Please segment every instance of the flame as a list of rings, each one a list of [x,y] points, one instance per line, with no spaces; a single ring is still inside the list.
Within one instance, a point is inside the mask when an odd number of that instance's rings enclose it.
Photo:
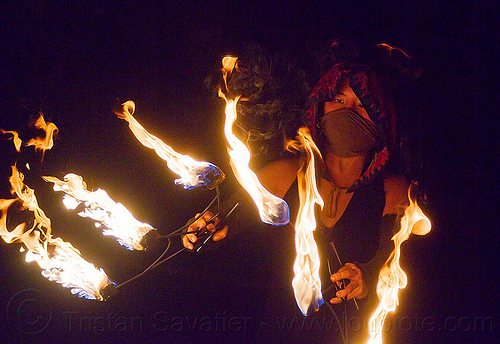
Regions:
[[[226,104],[225,112],[226,116],[224,131],[229,145],[228,149],[228,153],[230,157],[230,164],[237,180],[252,198],[258,209],[261,220],[268,224],[278,226],[287,224],[290,220],[290,216],[288,204],[280,198],[272,194],[262,186],[254,172],[249,168],[250,152],[243,142],[240,141],[232,131],[232,127],[236,119],[237,115],[236,105],[240,97],[239,96],[234,99],[228,99],[223,92],[219,88],[219,96],[225,100]],[[223,66],[222,70],[227,89],[227,75],[236,65],[237,57],[226,56],[222,61]]]
[[[53,138],[54,134],[59,130],[55,124],[50,122],[46,122],[44,118],[42,113],[40,111],[38,118],[33,122],[32,126],[45,132],[45,137],[38,137],[30,139],[26,144],[26,146],[34,146],[35,150],[43,152],[52,148],[54,143]]]
[[[295,235],[296,257],[293,268],[295,275],[292,284],[297,304],[304,315],[308,315],[312,311],[318,309],[323,303],[323,299],[321,291],[321,283],[319,274],[320,260],[317,246],[314,237],[313,232],[316,228],[316,222],[314,208],[316,203],[322,207],[324,204],[316,185],[315,162],[314,153],[321,157],[321,153],[313,141],[307,128],[303,127],[298,130],[297,139],[288,143],[287,148],[306,152],[306,159],[297,173],[298,187],[300,204],[295,225]]]
[[[140,243],[145,234],[154,229],[151,225],[139,222],[132,215],[122,204],[114,202],[103,189],[99,189],[92,192],[87,190],[86,185],[82,177],[75,174],[66,174],[63,182],[56,177],[46,176],[42,177],[45,181],[54,183],[54,190],[66,192],[62,200],[67,209],[74,209],[79,205],[83,203],[86,208],[77,215],[91,218],[97,222],[96,227],[102,225],[104,226],[103,234],[116,237],[118,242],[130,250],[144,250]]]
[[[34,146],[35,151],[41,151],[43,152],[52,148],[54,144],[54,136],[58,131],[57,126],[53,123],[45,121],[42,111],[35,120],[31,122],[29,126],[41,130],[45,133],[43,137],[39,136],[40,137],[31,138],[28,142],[23,145],[28,146]],[[0,128],[0,132],[4,135],[10,134],[14,136],[8,139],[12,139],[15,147],[19,153],[21,149],[22,141],[19,136],[18,132],[14,131],[6,131]]]
[[[154,150],[158,156],[167,162],[167,165],[172,171],[181,177],[175,180],[175,185],[181,185],[186,189],[190,189],[202,186],[206,186],[211,189],[224,180],[225,174],[216,166],[207,162],[199,162],[187,155],[183,155],[178,153],[158,138],[147,131],[142,126],[133,116],[135,109],[135,103],[132,101],[128,101],[122,104],[123,108],[122,113],[114,112],[118,117],[125,120],[129,123],[129,127],[138,140],[145,146]]]
[[[236,67],[238,58],[236,57],[229,56],[225,56],[222,60],[223,69],[222,67],[223,75],[225,82],[227,86],[227,77],[228,73],[232,72],[232,70]]]
[[[411,199],[410,195],[411,185],[408,191],[410,205],[406,208],[404,216],[401,219],[401,229],[392,237],[395,247],[379,274],[379,278],[377,286],[377,292],[380,302],[378,306],[370,318],[369,323],[369,329],[370,337],[367,343],[371,344],[382,343],[382,335],[383,327],[387,314],[395,311],[399,303],[398,296],[399,289],[405,288],[407,284],[407,276],[400,266],[399,261],[401,253],[401,244],[408,239],[411,233],[418,235],[425,235],[429,233],[431,229],[431,223],[419,207],[417,203]]]
[[[71,293],[90,299],[103,300],[99,290],[111,283],[104,271],[83,259],[79,251],[70,244],[59,238],[53,238],[51,234],[51,222],[39,206],[33,190],[23,183],[24,176],[12,165],[12,174],[9,180],[12,187],[12,192],[17,198],[0,200],[0,235],[5,242],[10,243],[17,241],[21,242],[27,250],[26,261],[36,261],[42,269],[42,275],[50,280],[61,284],[65,287],[71,288]],[[7,227],[7,219],[9,207],[16,202],[20,203],[22,208],[33,213],[33,224],[31,228],[25,231],[26,223],[19,224],[10,232]]]
[[[8,139],[12,139],[15,147],[18,152],[20,152],[20,150],[22,142],[20,138],[19,139],[19,134],[15,131],[5,131],[2,129],[0,129],[0,131],[3,135],[12,134],[12,137]]]
[[[388,53],[389,51],[389,55],[391,55],[393,51],[397,51],[403,54],[406,58],[410,58],[410,56],[401,49],[395,46],[387,44],[388,43],[379,43],[381,44],[377,44],[376,47],[380,47],[385,49]]]

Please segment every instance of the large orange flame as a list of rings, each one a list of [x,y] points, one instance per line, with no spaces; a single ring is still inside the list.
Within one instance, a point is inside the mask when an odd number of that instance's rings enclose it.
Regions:
[[[369,329],[370,337],[367,343],[372,344],[382,344],[382,337],[383,327],[387,314],[395,311],[399,302],[398,297],[399,289],[405,288],[407,284],[407,276],[400,266],[399,262],[401,254],[401,244],[408,239],[411,233],[418,235],[425,235],[429,233],[432,227],[430,221],[421,210],[416,202],[411,199],[410,195],[411,187],[408,191],[408,197],[410,201],[410,205],[406,208],[404,216],[401,219],[401,228],[392,238],[395,246],[394,250],[391,254],[380,272],[377,287],[377,292],[380,302],[378,306],[370,318],[369,323]]]
[[[239,97],[232,99],[228,99],[224,93],[219,88],[219,96],[225,100],[226,104],[225,112],[226,116],[224,131],[229,145],[228,150],[231,167],[237,180],[252,198],[258,209],[261,220],[266,223],[277,226],[287,224],[290,219],[288,204],[280,198],[272,194],[261,185],[256,174],[249,168],[250,156],[250,152],[243,142],[238,139],[232,131],[233,125],[237,117],[237,105]],[[226,56],[222,61],[223,66],[222,70],[227,89],[227,75],[236,65],[237,57]]]
[[[216,166],[208,162],[199,162],[187,155],[183,155],[178,153],[168,145],[155,136],[149,133],[133,116],[135,109],[135,103],[132,101],[128,101],[122,104],[123,108],[122,113],[114,112],[118,117],[127,121],[130,129],[139,141],[145,146],[154,150],[160,158],[166,161],[169,169],[181,177],[175,180],[175,185],[181,185],[186,189],[190,189],[202,186],[213,188],[225,178],[224,173]]]
[[[140,243],[145,234],[154,229],[151,225],[139,222],[132,215],[122,204],[114,202],[103,189],[99,189],[92,192],[87,190],[86,185],[82,177],[74,174],[67,174],[62,181],[57,178],[48,176],[43,177],[44,180],[54,183],[54,190],[66,192],[63,198],[64,205],[69,209],[75,209],[78,205],[83,203],[85,207],[78,215],[91,218],[96,221],[96,226],[104,226],[103,234],[116,237],[119,243],[130,250],[144,250]]]
[[[12,192],[17,198],[0,200],[0,237],[9,244],[15,241],[22,243],[27,250],[26,257],[27,262],[36,261],[43,270],[42,275],[50,280],[61,284],[65,287],[70,288],[72,293],[90,299],[103,300],[100,290],[110,283],[109,279],[102,269],[98,269],[92,264],[84,260],[79,251],[70,244],[59,238],[53,238],[51,234],[51,221],[39,206],[33,190],[23,183],[24,176],[13,166],[11,176],[9,180],[12,187]],[[33,224],[31,228],[25,231],[26,223],[19,224],[13,230],[9,231],[7,225],[9,207],[16,202],[20,203],[22,208],[33,213]]]
[[[318,249],[314,237],[313,232],[316,228],[316,222],[314,208],[316,203],[322,207],[324,203],[317,189],[315,169],[315,153],[321,158],[321,153],[313,141],[307,128],[303,127],[298,130],[298,134],[296,140],[288,142],[287,148],[301,151],[305,153],[305,160],[297,173],[298,188],[300,204],[295,225],[295,235],[296,257],[293,268],[295,276],[292,283],[297,304],[304,315],[308,315],[312,311],[318,309],[323,303],[323,299],[321,291],[321,283],[319,274],[320,264]]]

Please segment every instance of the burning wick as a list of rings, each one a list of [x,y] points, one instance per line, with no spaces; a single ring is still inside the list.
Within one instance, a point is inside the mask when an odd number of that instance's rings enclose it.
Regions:
[[[139,141],[145,146],[154,150],[160,158],[166,161],[169,169],[181,177],[175,180],[175,185],[181,185],[186,189],[191,189],[202,186],[206,186],[210,189],[214,188],[224,180],[225,176],[222,170],[215,165],[208,162],[199,162],[187,155],[183,155],[178,153],[158,138],[147,131],[144,128],[133,116],[135,109],[135,103],[132,101],[128,101],[122,104],[123,108],[122,113],[114,112],[118,117],[127,121],[130,129]]]
[[[92,264],[84,260],[78,250],[69,243],[59,238],[53,238],[51,234],[51,221],[39,206],[33,189],[24,184],[24,175],[18,171],[17,166],[12,166],[12,173],[9,179],[11,191],[15,198],[9,199],[0,199],[0,235],[6,243],[22,242],[21,252],[26,252],[26,262],[36,261],[42,269],[42,275],[50,280],[61,284],[67,288],[71,288],[71,293],[88,299],[103,300],[100,291],[112,283],[102,269],[98,269]],[[45,132],[44,136],[30,139],[24,146],[34,146],[36,151],[45,152],[53,147],[53,135],[59,129],[52,123],[45,121],[41,112],[38,118],[29,125]],[[9,231],[8,226],[9,222],[8,217],[9,208],[15,203],[20,204],[20,210],[27,210],[33,214],[31,229],[26,230],[28,222],[20,223],[13,229]],[[0,129],[3,134],[12,134],[16,150],[20,152],[22,143],[17,132],[13,131],[9,132]]]
[[[400,266],[399,261],[401,254],[401,244],[409,238],[410,234],[425,235],[431,231],[431,223],[419,207],[415,200],[414,202],[410,195],[413,183],[408,190],[408,197],[411,204],[406,208],[404,216],[401,219],[401,229],[392,237],[395,247],[379,274],[377,286],[377,292],[380,302],[378,306],[370,318],[369,323],[369,329],[370,337],[367,344],[382,344],[382,337],[383,327],[387,314],[395,311],[399,302],[398,295],[399,289],[405,288],[407,284],[407,276]]]
[[[96,221],[96,227],[103,226],[103,234],[116,237],[118,242],[130,250],[143,250],[144,248],[141,244],[142,238],[151,231],[155,230],[151,225],[137,221],[126,207],[119,203],[114,202],[104,190],[88,191],[82,177],[75,174],[67,174],[62,181],[55,177],[47,176],[42,177],[45,181],[54,183],[54,191],[64,191],[63,204],[69,209],[74,209],[81,204],[85,206],[84,210],[77,214],[82,217],[88,217]]]
[[[18,171],[16,167],[12,165],[12,174],[9,180],[12,187],[12,191],[17,197],[13,199],[0,199],[0,235],[6,243],[21,242],[27,250],[26,257],[27,262],[36,261],[43,270],[42,275],[50,280],[61,284],[65,287],[71,288],[71,293],[88,299],[103,300],[100,290],[112,283],[102,269],[96,269],[94,265],[84,260],[79,251],[70,244],[59,238],[53,238],[51,234],[51,222],[39,206],[33,190],[23,183],[24,176]],[[9,208],[14,203],[20,203],[22,208],[32,212],[34,217],[32,227],[25,231],[27,223],[22,223],[16,226],[13,230],[9,231],[7,227],[7,216]]]

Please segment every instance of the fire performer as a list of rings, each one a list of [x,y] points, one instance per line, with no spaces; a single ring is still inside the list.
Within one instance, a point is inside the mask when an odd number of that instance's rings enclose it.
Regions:
[[[315,234],[321,258],[322,280],[325,302],[336,305],[336,317],[344,313],[344,327],[351,325],[351,331],[331,331],[332,339],[340,333],[345,342],[359,342],[367,337],[367,318],[376,305],[377,297],[375,290],[379,270],[391,251],[391,237],[397,230],[400,218],[408,202],[407,196],[408,184],[405,178],[396,173],[397,164],[388,157],[397,156],[396,113],[394,104],[391,98],[387,75],[380,73],[380,69],[368,59],[364,60],[358,56],[347,60],[333,60],[333,67],[324,72],[308,97],[306,110],[300,119],[309,129],[324,158],[317,168],[319,191],[325,206],[317,211],[317,227]],[[257,174],[262,185],[273,194],[286,200],[293,215],[298,204],[297,172],[301,165],[299,156],[286,156],[271,162],[259,169]],[[291,278],[284,270],[292,268],[293,230],[289,228],[277,228],[270,235],[276,247],[276,270],[287,277],[289,291]],[[257,100],[271,108],[274,103],[264,102],[261,93],[255,97],[249,96],[239,109],[244,114],[250,109],[258,108]],[[230,220],[230,224],[213,235],[213,241],[219,241],[241,226],[254,226],[242,221],[233,224]],[[281,294],[272,302],[285,313],[289,310],[283,305],[291,303],[293,293],[280,290],[272,295]],[[213,214],[209,212],[188,228],[188,232],[194,232],[205,227],[212,232],[216,223],[205,223]],[[382,44],[374,50],[386,57],[396,54],[408,61],[409,57],[398,49]],[[198,239],[193,233],[183,236],[183,245],[190,250]],[[251,83],[255,88],[255,80],[237,76],[234,84]],[[276,112],[281,113],[292,108],[288,98]],[[324,306],[311,317],[328,316],[329,310]],[[277,79],[270,76],[261,82],[271,84]],[[290,127],[302,125],[292,120]],[[338,46],[333,45],[332,51],[338,52]],[[281,129],[289,136],[291,130]],[[317,334],[323,339],[324,333]]]

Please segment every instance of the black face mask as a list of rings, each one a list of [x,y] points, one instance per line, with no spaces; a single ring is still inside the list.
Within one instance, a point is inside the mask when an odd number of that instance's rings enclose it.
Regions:
[[[356,156],[361,154],[378,145],[380,141],[380,136],[374,124],[360,115],[355,111],[349,108],[343,108],[326,113],[322,118],[320,126],[322,134],[326,137],[328,144],[327,149],[337,156],[343,158]]]

